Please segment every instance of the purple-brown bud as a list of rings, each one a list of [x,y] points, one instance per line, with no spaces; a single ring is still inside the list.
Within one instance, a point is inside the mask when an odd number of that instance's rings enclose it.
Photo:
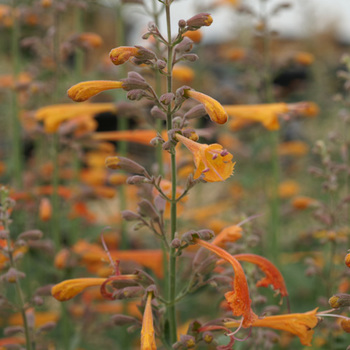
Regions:
[[[175,97],[176,96],[172,93],[166,93],[161,96],[160,97],[160,102],[165,105],[167,106],[168,105],[172,103]]]
[[[42,238],[43,236],[43,235],[42,231],[38,230],[28,230],[30,231],[26,231],[20,234],[17,239],[26,240],[38,240]]]
[[[124,170],[131,173],[142,174],[146,176],[148,175],[146,169],[139,164],[129,159],[124,157],[115,156],[111,156],[106,158],[105,163],[106,167],[114,170],[119,169]]]
[[[121,212],[122,218],[127,221],[135,221],[140,219],[141,218],[139,214],[136,213],[129,210],[125,210]]]
[[[184,117],[188,119],[193,119],[200,118],[206,115],[207,115],[207,113],[203,104],[198,104],[192,108],[187,112],[185,113]]]
[[[148,200],[144,199],[138,203],[138,206],[140,215],[151,218],[153,220],[159,220],[159,215],[154,207]]]
[[[192,50],[193,46],[193,41],[187,37],[184,37],[182,41],[178,44],[175,46],[175,50],[177,53],[181,53],[181,54],[190,52]]]

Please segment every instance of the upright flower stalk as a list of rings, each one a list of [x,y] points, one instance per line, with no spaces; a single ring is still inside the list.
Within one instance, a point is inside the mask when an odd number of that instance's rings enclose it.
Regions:
[[[175,308],[176,286],[176,262],[175,249],[172,247],[170,251],[168,279],[168,298],[169,302],[168,309],[168,313],[170,333],[169,338],[171,344],[176,343],[177,332],[177,328]],[[177,214],[176,191],[177,181],[176,158],[176,152],[175,147],[170,148],[171,162],[171,185],[172,183],[171,202],[170,235],[170,241],[174,240],[177,228]],[[165,0],[165,8],[167,28],[167,92],[172,94],[172,80],[173,58],[173,50],[174,46],[172,41],[171,32],[171,19],[170,10],[171,0]],[[173,117],[172,112],[172,105],[169,103],[167,113],[167,129],[168,131],[172,129],[172,121]]]

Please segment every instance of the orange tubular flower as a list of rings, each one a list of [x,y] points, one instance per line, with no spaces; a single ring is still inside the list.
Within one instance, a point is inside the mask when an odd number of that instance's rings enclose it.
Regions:
[[[288,105],[285,103],[274,103],[272,104],[248,105],[224,105],[223,108],[225,109],[229,116],[239,119],[254,121],[262,123],[265,128],[269,130],[278,130],[279,126],[278,115],[289,112]]]
[[[157,349],[155,339],[153,321],[152,308],[151,304],[152,298],[152,293],[148,293],[146,305],[144,312],[142,323],[141,336],[141,350],[155,350]]]
[[[77,295],[87,288],[97,286],[101,287],[101,294],[102,292],[102,288],[109,282],[115,280],[133,280],[138,277],[135,275],[119,275],[117,276],[113,276],[109,278],[82,278],[66,280],[54,286],[51,291],[52,296],[59,301],[65,301],[69,300]],[[108,293],[105,295],[108,296]]]
[[[185,90],[184,95],[185,97],[194,99],[204,105],[206,111],[212,121],[219,124],[223,124],[227,122],[228,118],[228,116],[225,110],[221,104],[219,102],[212,98],[202,93],[192,90]]]
[[[247,283],[245,275],[243,270],[240,264],[237,259],[227,252],[221,248],[208,242],[197,239],[196,243],[203,247],[204,247],[211,251],[226,261],[230,263],[234,270],[233,291],[227,292],[225,295],[226,300],[232,311],[234,316],[242,316],[243,318],[242,323],[243,327],[250,327],[257,320],[257,315],[252,311],[251,306],[251,300],[249,296],[249,292]]]
[[[100,132],[93,134],[93,138],[96,140],[121,141],[133,142],[151,146],[150,145],[150,141],[157,136],[157,132],[153,130],[129,130],[125,131]]]
[[[124,82],[118,81],[101,81],[95,80],[97,81],[88,81],[79,83],[71,87],[67,92],[69,97],[76,102],[83,102],[96,95],[103,91],[122,88]]]
[[[273,316],[269,316],[262,318],[257,318],[250,326],[257,327],[266,327],[291,333],[299,337],[301,344],[307,346],[311,346],[311,342],[312,338],[314,332],[313,329],[318,323],[317,312],[317,308],[313,310],[305,313],[298,313],[282,315]],[[239,322],[235,321],[225,322],[225,327],[234,327],[239,326]]]
[[[204,177],[204,180],[210,182],[217,182],[225,180],[232,175],[235,163],[232,162],[233,155],[223,149],[221,145],[217,144],[212,144],[210,145],[197,143],[181,135],[177,134],[176,136],[177,140],[184,144],[192,153],[194,157],[194,162],[196,167],[196,171],[194,175],[195,179],[199,178],[203,173]]]
[[[88,103],[84,104],[72,104],[64,104],[52,105],[48,106],[38,109],[35,115],[36,119],[44,122],[45,130],[48,133],[52,133],[56,132],[60,125],[62,123],[67,120],[73,119],[80,116],[85,116],[87,117],[92,116],[98,113],[110,111],[116,111],[116,106],[112,103],[96,103],[92,104]]]
[[[234,242],[241,238],[242,236],[242,229],[241,227],[236,225],[232,225],[223,229],[214,239],[212,242],[212,244],[219,246],[223,245],[227,242]]]
[[[120,65],[126,62],[132,57],[136,56],[139,52],[139,49],[135,47],[120,46],[122,47],[118,47],[111,50],[109,55],[112,62],[116,65]]]
[[[257,282],[257,287],[267,287],[271,284],[274,290],[278,290],[282,297],[288,296],[288,292],[282,275],[278,269],[271,262],[265,258],[261,256],[253,254],[238,254],[233,256],[239,261],[244,261],[252,263],[257,265],[265,274],[264,278]]]

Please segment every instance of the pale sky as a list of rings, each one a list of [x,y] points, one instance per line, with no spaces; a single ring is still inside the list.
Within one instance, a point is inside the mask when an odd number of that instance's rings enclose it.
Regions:
[[[339,37],[350,42],[350,0],[290,0],[292,7],[283,11],[271,20],[271,25],[272,29],[276,29],[283,35],[302,36],[306,33],[312,33],[332,26]],[[211,4],[215,0],[176,0],[172,6],[173,31],[175,31],[177,23],[179,19],[187,19],[199,12],[210,12],[214,20],[213,24],[208,28],[203,29],[205,41],[222,41],[237,36],[238,32],[238,28],[249,24],[249,18],[238,14],[228,6],[222,6],[216,9],[208,9],[207,5]],[[135,39],[140,43],[139,37],[141,33],[145,32],[145,28],[149,20],[147,16],[139,14],[135,14],[135,9],[133,11],[140,26],[139,33],[135,33]],[[240,0],[244,4],[249,4],[255,8],[259,8],[259,0]],[[267,0],[267,6],[272,8],[276,3],[287,2],[284,0]],[[151,0],[144,1],[151,3]]]

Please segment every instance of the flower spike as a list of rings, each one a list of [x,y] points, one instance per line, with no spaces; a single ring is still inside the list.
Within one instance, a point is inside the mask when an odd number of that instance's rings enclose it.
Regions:
[[[79,83],[71,87],[67,92],[69,97],[76,102],[83,102],[105,90],[118,89],[123,87],[123,82],[117,81],[107,81],[109,80],[101,81],[88,81]]]

